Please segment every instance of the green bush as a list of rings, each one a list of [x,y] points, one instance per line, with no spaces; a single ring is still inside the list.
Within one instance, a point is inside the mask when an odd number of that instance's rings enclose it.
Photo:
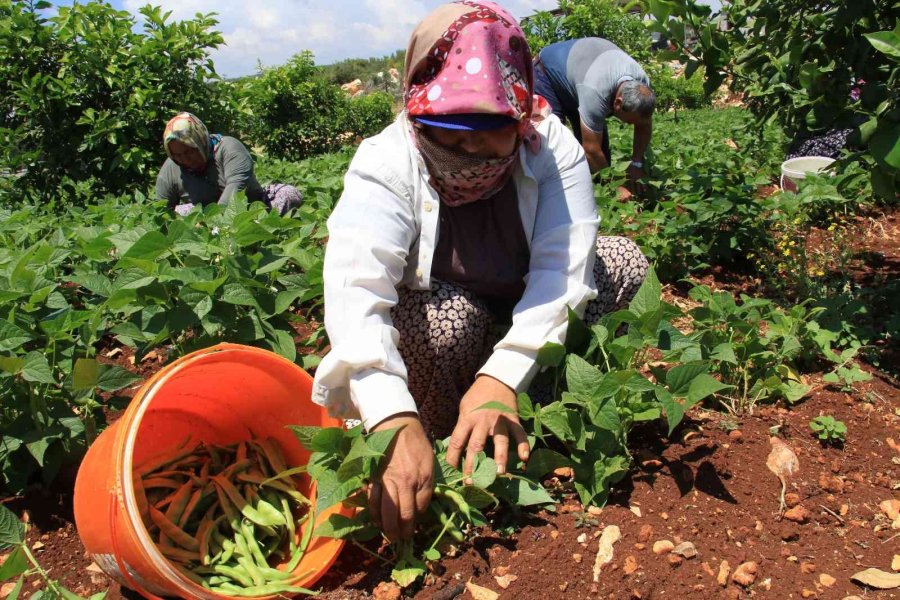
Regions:
[[[825,0],[813,3],[803,0],[733,0],[722,7],[730,27],[724,29],[711,15],[711,9],[692,0],[653,0],[649,5],[655,20],[654,28],[680,45],[679,59],[687,64],[687,74],[704,65],[706,92],[711,93],[729,79],[734,87],[744,92],[749,106],[761,121],[779,122],[791,137],[803,137],[837,128],[857,128],[854,142],[866,150],[859,157],[871,173],[872,186],[876,194],[895,203],[900,163],[900,22],[894,0]]]
[[[229,128],[239,109],[226,85],[219,80],[208,54],[224,40],[213,28],[217,22],[210,15],[197,15],[193,20],[171,23],[160,9],[149,6],[139,9],[144,20],[142,32],[135,32],[135,17],[99,1],[60,7],[56,16],[46,19],[40,13],[51,5],[47,2],[0,2],[0,160],[5,168],[20,175],[14,188],[45,200],[79,182],[92,181],[96,191],[121,193],[125,188],[146,180],[163,159],[160,138],[165,122],[178,111],[188,110],[220,129]]]
[[[652,62],[643,66],[651,80],[652,87],[656,96],[656,111],[666,111],[672,109],[689,109],[705,107],[711,105],[711,97],[705,94],[703,87],[703,78],[699,74],[687,79],[682,75],[677,76],[667,64]]]
[[[555,16],[547,12],[539,12],[523,22],[523,28],[533,52],[537,53],[544,47],[555,42],[586,37],[600,37],[610,40],[638,61],[647,60],[650,56],[651,37],[640,18],[627,12],[609,0],[559,0],[559,8],[562,12],[562,16]]]
[[[317,154],[334,151],[351,142],[358,136],[372,135],[392,120],[391,97],[386,94],[376,94],[351,100],[339,87],[326,79],[315,64],[312,53],[304,51],[291,58],[286,65],[264,70],[259,77],[245,81],[242,92],[253,115],[246,125],[246,133],[253,144],[265,147],[267,153],[274,157],[289,160],[298,160]]]

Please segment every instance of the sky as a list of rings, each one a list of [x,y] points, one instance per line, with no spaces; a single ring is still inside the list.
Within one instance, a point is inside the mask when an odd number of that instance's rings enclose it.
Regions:
[[[256,72],[258,64],[273,66],[281,64],[300,50],[312,50],[318,64],[328,64],[348,58],[363,58],[384,56],[404,47],[412,30],[422,17],[446,0],[271,0],[251,2],[244,0],[151,0],[151,3],[172,11],[172,19],[190,19],[197,13],[215,12],[219,21],[217,28],[223,35],[226,44],[211,53],[218,73],[225,77],[238,77]],[[556,0],[501,0],[501,4],[519,18],[557,6]],[[136,14],[139,7],[147,4],[147,0],[112,0],[112,5]],[[704,1],[718,9],[718,0]]]

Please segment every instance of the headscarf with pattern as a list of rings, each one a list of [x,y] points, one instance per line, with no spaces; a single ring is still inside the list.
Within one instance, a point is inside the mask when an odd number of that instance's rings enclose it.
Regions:
[[[203,157],[205,164],[213,156],[222,136],[218,134],[209,134],[207,129],[203,122],[193,114],[186,112],[182,112],[173,117],[166,125],[163,136],[163,140],[166,153],[172,159],[168,144],[174,140],[186,145],[199,151]]]
[[[405,100],[407,114],[412,121],[416,116],[478,113],[510,117],[518,124],[518,142],[515,151],[508,157],[492,159],[479,158],[443,148],[413,128],[413,135],[431,176],[431,182],[444,203],[455,206],[489,197],[501,189],[514,170],[519,144],[523,143],[535,154],[540,148],[540,138],[533,125],[550,113],[545,99],[533,95],[533,69],[531,53],[523,32],[514,17],[494,2],[462,0],[440,6],[425,18],[412,34],[406,54]]]

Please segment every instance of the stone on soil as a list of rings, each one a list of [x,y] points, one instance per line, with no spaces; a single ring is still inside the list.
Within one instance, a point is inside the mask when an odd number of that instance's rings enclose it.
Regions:
[[[490,589],[479,586],[470,582],[466,582],[466,588],[474,600],[496,600],[499,598],[499,594]]]
[[[694,545],[690,542],[684,542],[674,547],[671,551],[672,553],[680,556],[687,559],[691,559],[697,556],[697,551]]]
[[[797,506],[801,502],[801,498],[799,494],[791,492],[785,495],[785,503],[788,508],[793,508]]]
[[[395,582],[382,582],[373,590],[373,597],[377,600],[399,600],[401,597],[401,589]]]
[[[747,587],[753,584],[756,579],[758,572],[758,564],[752,561],[748,561],[739,565],[735,570],[732,576],[732,581],[744,587]]]
[[[808,522],[810,518],[810,512],[806,508],[801,505],[798,505],[784,512],[784,518],[791,521],[802,524]]]
[[[675,547],[674,543],[668,540],[659,540],[653,544],[653,552],[658,555],[666,554],[672,551]]]
[[[892,522],[900,518],[900,500],[892,499],[883,501],[879,504],[879,508],[883,511]]]
[[[816,565],[813,563],[803,562],[800,566],[801,573],[806,574],[810,574],[816,571]]]
[[[653,530],[651,526],[648,524],[642,526],[639,532],[638,537],[638,541],[642,543],[648,542],[652,534]]]
[[[832,587],[836,582],[835,578],[825,573],[821,573],[819,577],[819,582],[822,586],[827,587]]]
[[[518,576],[510,574],[507,574],[503,576],[495,576],[495,580],[499,586],[503,589],[508,589],[511,584],[518,579]]]
[[[717,578],[717,583],[722,587],[726,587],[731,570],[730,566],[727,560],[723,560],[719,567]]]
[[[632,554],[626,557],[624,562],[623,571],[626,575],[630,575],[634,573],[638,568],[638,564],[636,559]]]
[[[892,570],[896,571],[900,571],[900,555],[894,555],[892,561],[891,566]]]
[[[618,526],[610,525],[604,529],[599,541],[599,545],[593,569],[593,580],[595,583],[599,582],[600,572],[605,565],[612,561],[613,557],[613,546],[621,537],[621,532]]]

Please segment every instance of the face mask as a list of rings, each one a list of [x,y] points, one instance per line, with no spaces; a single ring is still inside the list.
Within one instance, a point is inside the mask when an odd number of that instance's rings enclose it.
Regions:
[[[495,158],[483,158],[451,150],[435,142],[420,130],[414,130],[414,136],[430,176],[430,182],[438,194],[441,201],[449,206],[453,207],[487,198],[497,193],[506,183],[512,172],[518,152],[518,143],[515,151],[509,157]]]

